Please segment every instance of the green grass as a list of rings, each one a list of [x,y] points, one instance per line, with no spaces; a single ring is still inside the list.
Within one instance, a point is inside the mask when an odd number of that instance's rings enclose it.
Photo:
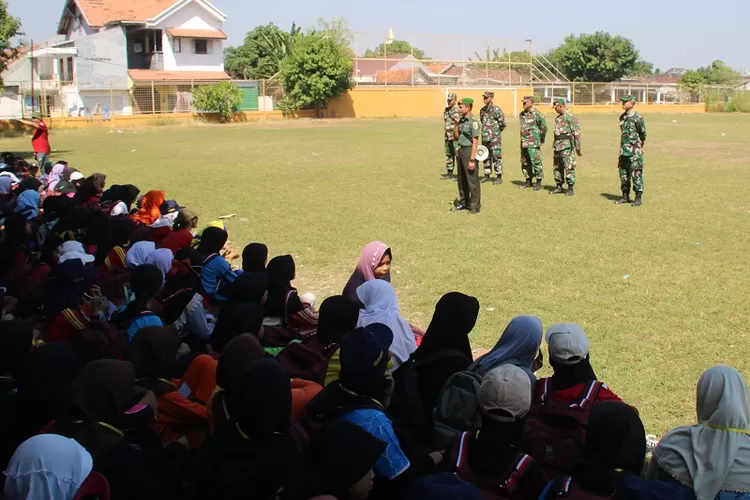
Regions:
[[[230,238],[238,249],[251,240],[268,243],[271,254],[292,253],[298,264],[297,288],[324,296],[341,292],[364,244],[378,238],[392,245],[395,259],[393,278],[405,317],[425,328],[441,294],[455,289],[477,296],[483,306],[472,340],[476,347],[491,347],[513,315],[538,314],[546,328],[557,321],[581,323],[590,337],[592,361],[598,375],[625,399],[638,407],[649,432],[660,434],[674,426],[695,422],[695,384],[702,371],[716,362],[730,364],[747,374],[750,367],[749,331],[750,169],[750,117],[742,115],[646,116],[649,134],[645,155],[645,206],[615,206],[610,199],[620,191],[617,171],[618,131],[617,116],[581,116],[584,155],[579,161],[577,195],[570,198],[515,188],[520,179],[517,121],[512,120],[505,136],[506,184],[482,187],[482,215],[472,217],[447,211],[457,189],[454,182],[438,180],[443,170],[441,120],[381,120],[213,126],[164,127],[117,131],[98,129],[54,132],[52,143],[72,165],[89,173],[106,172],[109,184],[132,182],[144,191],[156,187],[199,212],[204,223],[221,214],[236,213],[238,217],[229,221]],[[0,150],[28,150],[28,138],[0,140]],[[546,186],[552,185],[550,144],[544,147]]]

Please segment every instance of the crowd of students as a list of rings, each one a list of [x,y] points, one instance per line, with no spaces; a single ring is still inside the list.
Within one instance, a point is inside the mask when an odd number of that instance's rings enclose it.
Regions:
[[[679,498],[705,500],[750,499],[750,430],[747,383],[735,369],[723,365],[709,368],[697,383],[697,423],[666,433],[647,461],[647,440],[637,409],[596,378],[587,335],[577,324],[556,324],[545,330],[536,316],[513,317],[490,352],[474,360],[469,339],[481,307],[477,299],[456,291],[440,297],[426,332],[412,325],[402,316],[389,275],[394,252],[383,242],[368,243],[341,294],[326,298],[316,309],[316,298],[294,288],[295,262],[289,254],[268,259],[267,246],[254,242],[235,252],[221,220],[201,225],[200,216],[157,189],[141,194],[135,185],[107,186],[105,174],[85,175],[63,161],[42,172],[7,153],[0,164],[0,285],[4,293],[0,338],[0,463],[6,499],[282,499],[520,499]],[[536,378],[546,359],[554,372],[549,378]]]

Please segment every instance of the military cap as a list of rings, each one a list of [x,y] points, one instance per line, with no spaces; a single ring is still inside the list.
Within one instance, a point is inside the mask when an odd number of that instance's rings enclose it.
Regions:
[[[620,101],[625,102],[633,101],[634,102],[636,101],[635,97],[631,95],[626,95],[621,98],[620,97]]]
[[[526,101],[529,100],[533,102],[534,102],[534,97],[532,96],[524,96],[522,100],[522,101]]]
[[[553,98],[552,103],[553,106],[565,106],[566,104],[566,99],[561,97],[555,97],[557,98]]]
[[[474,101],[473,98],[467,97],[465,97],[461,99],[461,102],[466,105],[473,105]]]
[[[457,95],[454,93],[448,93],[447,95],[447,99],[448,101],[452,100],[457,99]]]
[[[490,97],[494,97],[494,93],[495,92],[487,91],[483,93],[483,97],[486,98]]]

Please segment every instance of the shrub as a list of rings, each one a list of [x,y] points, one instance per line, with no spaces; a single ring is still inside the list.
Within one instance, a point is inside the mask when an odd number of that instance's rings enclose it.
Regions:
[[[242,102],[243,94],[242,90],[236,85],[230,82],[222,82],[215,84],[196,88],[193,92],[193,106],[198,112],[207,113],[214,113],[218,115],[220,121],[225,122],[231,120],[235,111]]]

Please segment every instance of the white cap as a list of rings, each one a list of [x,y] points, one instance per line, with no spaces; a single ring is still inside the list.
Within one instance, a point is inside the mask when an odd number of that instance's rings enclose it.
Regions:
[[[84,179],[84,174],[79,171],[78,171],[70,174],[69,179],[72,181],[77,180]]]
[[[95,257],[85,252],[83,245],[77,241],[71,240],[63,243],[59,248],[60,255],[58,259],[58,264],[68,260],[79,259],[84,265],[94,261]]]
[[[574,365],[583,360],[588,356],[589,350],[589,343],[586,334],[579,325],[562,323],[551,326],[547,331],[545,339],[548,345],[550,359],[562,365]]]

